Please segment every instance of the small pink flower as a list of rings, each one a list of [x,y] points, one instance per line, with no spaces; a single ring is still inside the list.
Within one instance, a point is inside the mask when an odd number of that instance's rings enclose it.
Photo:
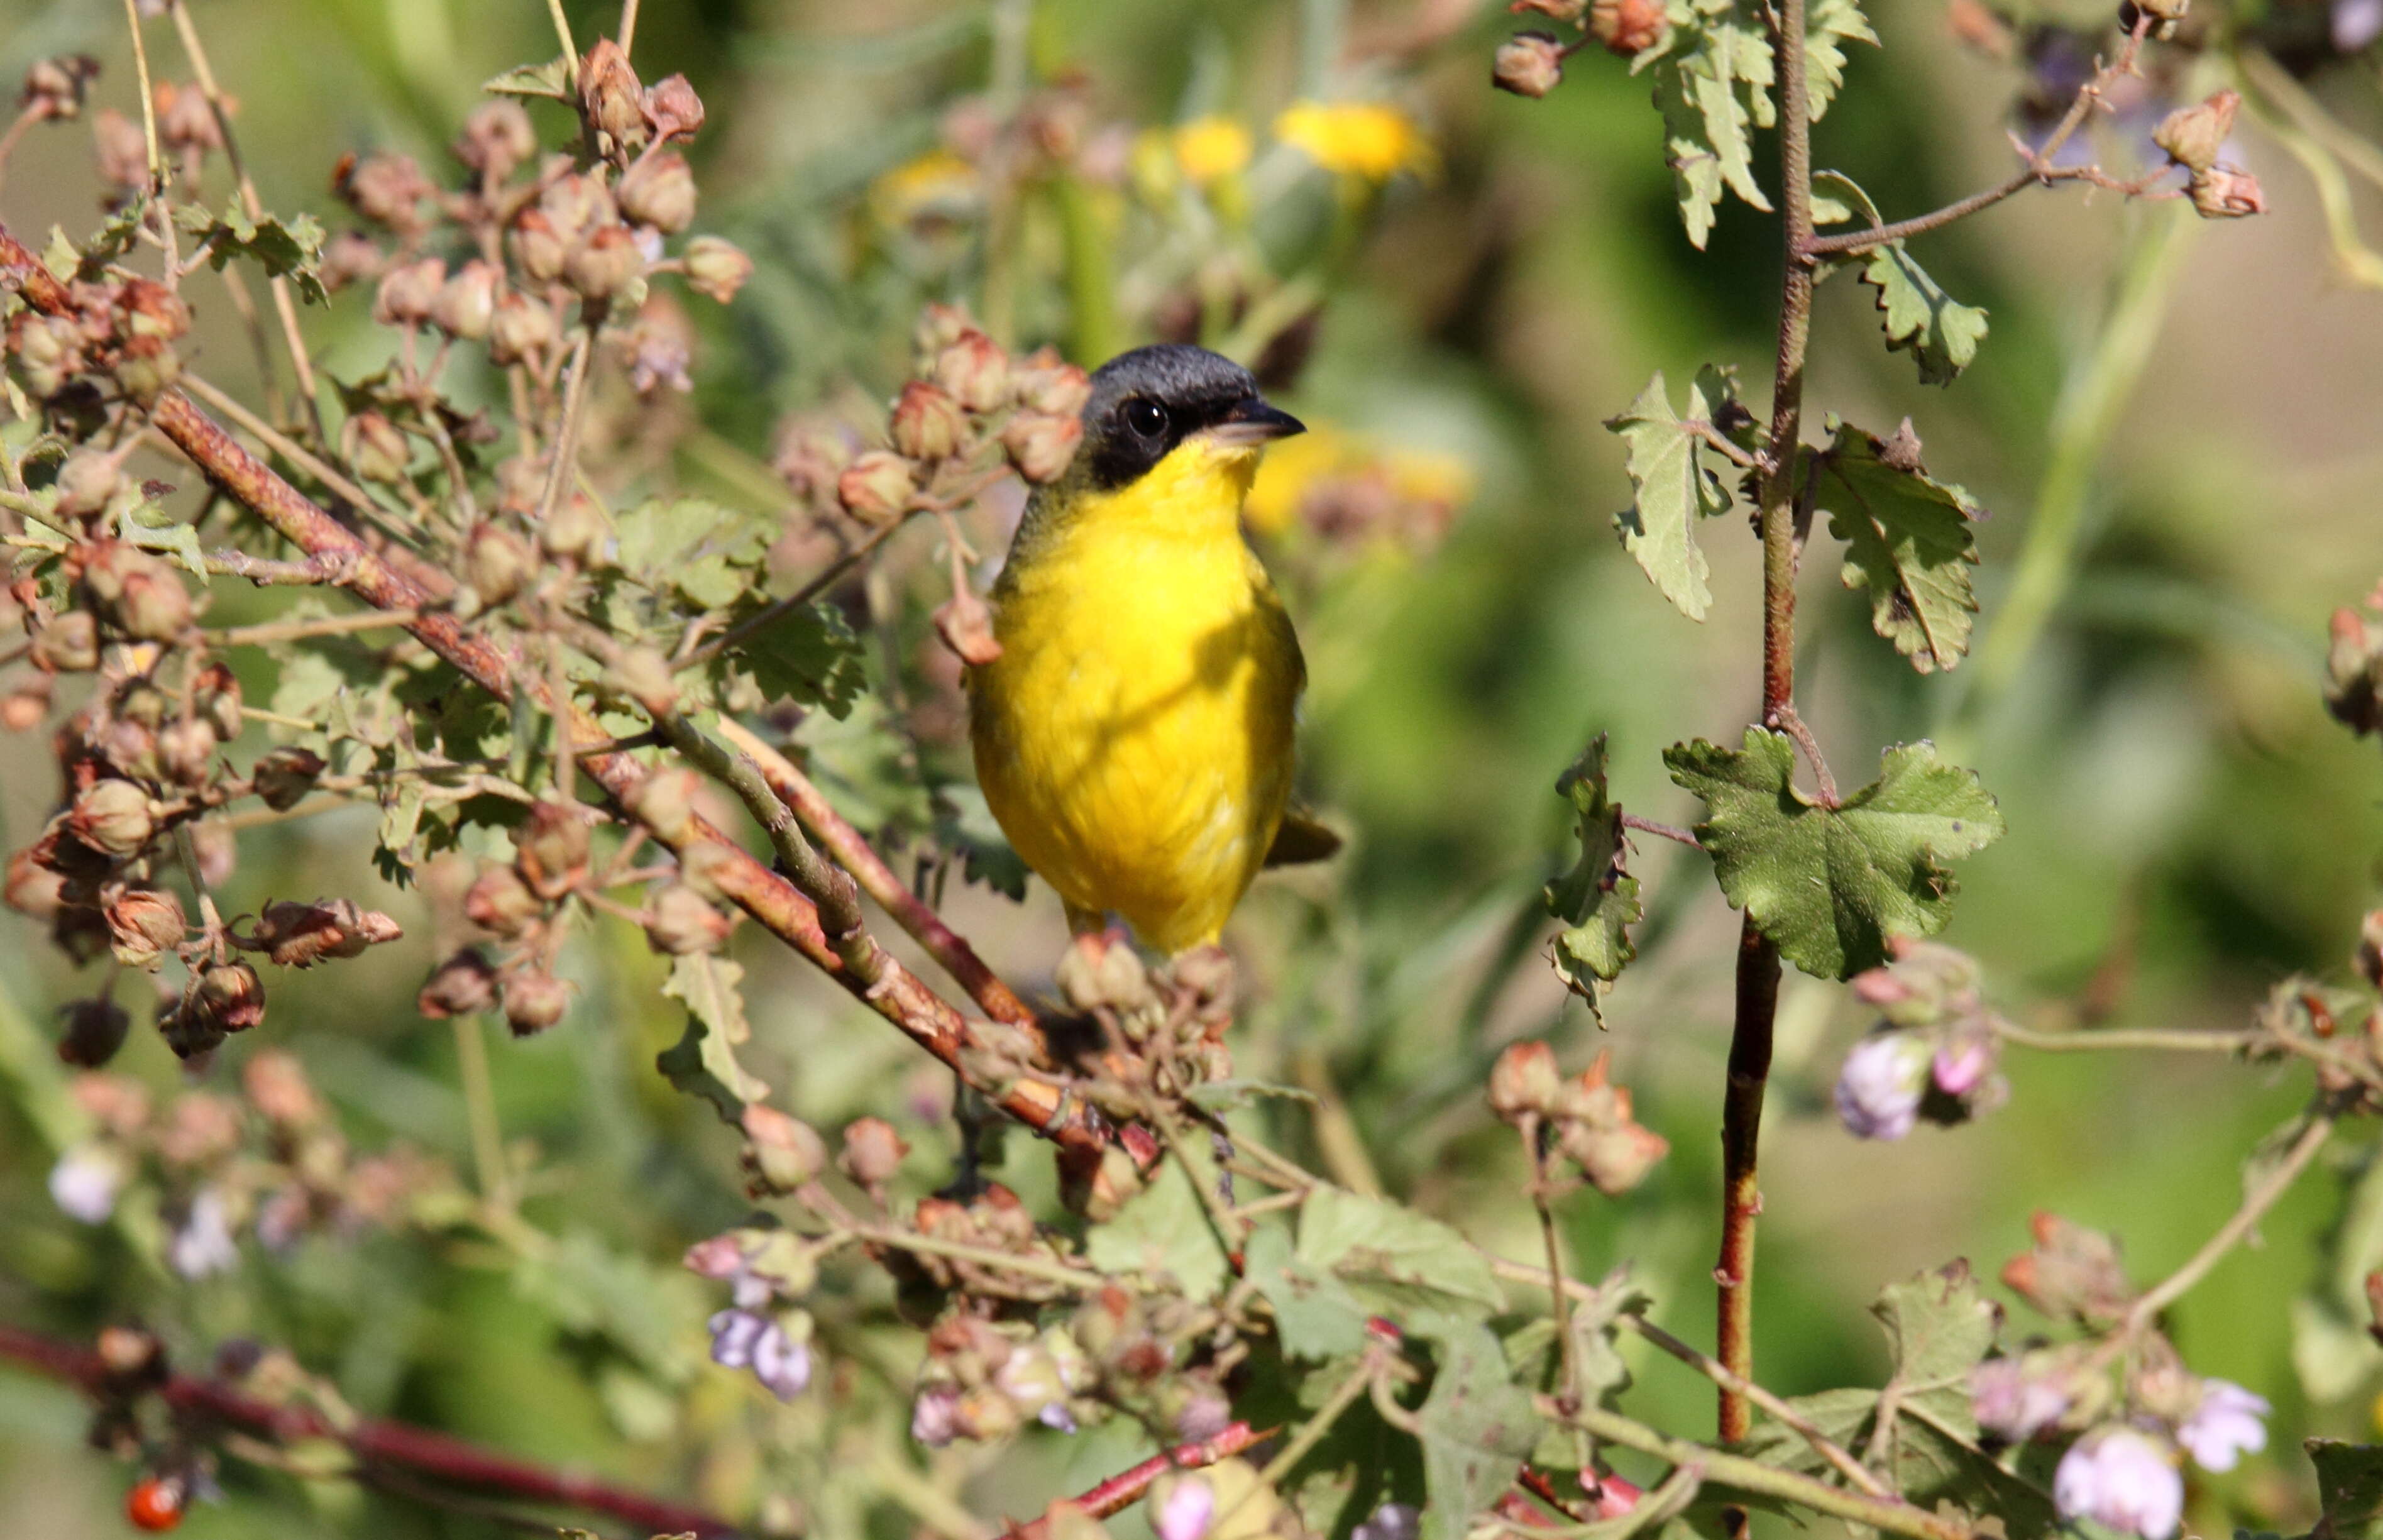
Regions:
[[[1996,1358],[1979,1364],[1971,1373],[1970,1386],[1976,1418],[1984,1427],[2015,1443],[2026,1441],[2055,1423],[2068,1411],[2070,1398],[2066,1387],[2051,1375],[2030,1374],[2025,1359]]]
[[[1915,1037],[1897,1031],[1863,1038],[1848,1053],[1833,1094],[1836,1109],[1845,1127],[1858,1138],[1897,1140],[1912,1132],[1929,1078],[1932,1055],[1926,1044]]]
[[[1995,1062],[1991,1041],[1967,1036],[1946,1042],[1936,1050],[1931,1069],[1936,1087],[1945,1095],[1957,1098],[1966,1097],[1986,1078]]]
[[[2214,1378],[2204,1381],[2202,1400],[2194,1411],[2176,1431],[2179,1440],[2201,1466],[2215,1472],[2232,1469],[2241,1454],[2256,1452],[2266,1448],[2266,1433],[2264,1419],[2272,1410],[2268,1400],[2232,1382]]]
[[[926,1448],[942,1448],[951,1443],[957,1434],[956,1414],[959,1397],[957,1389],[947,1386],[931,1386],[919,1391],[914,1401],[911,1435],[916,1441]]]
[[[2132,1428],[2113,1424],[2086,1435],[2064,1455],[2055,1472],[2054,1494],[2056,1507],[2064,1520],[2092,1519],[2112,1529],[2132,1533],[2147,1540],[2166,1540],[2177,1531],[2181,1516],[2184,1485],[2172,1451],[2166,1444]]]
[[[1175,1483],[1167,1493],[1155,1517],[1154,1527],[1161,1540],[1204,1540],[1215,1514],[1215,1495],[1204,1479],[1188,1474]]]

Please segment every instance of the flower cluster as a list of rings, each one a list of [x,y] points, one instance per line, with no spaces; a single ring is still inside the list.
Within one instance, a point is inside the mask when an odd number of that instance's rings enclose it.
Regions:
[[[1661,53],[1671,34],[1665,6],[1655,0],[1516,0],[1509,7],[1516,13],[1532,12],[1572,26],[1580,36],[1569,43],[1545,31],[1529,31],[1515,34],[1499,47],[1493,60],[1492,82],[1498,89],[1530,98],[1545,97],[1562,81],[1564,60],[1592,39],[1616,56],[1627,59]]]
[[[1908,1136],[1920,1119],[1951,1126],[1997,1105],[2008,1092],[1996,1068],[2000,1049],[1997,1016],[1983,1004],[1977,964],[1966,955],[1941,944],[1897,938],[1890,945],[1893,962],[1857,976],[1852,981],[1857,998],[1880,1010],[1883,1021],[1848,1053],[1834,1089],[1834,1105],[1845,1127],[1858,1138],[1895,1140]]]
[[[62,1153],[48,1177],[51,1196],[62,1212],[85,1224],[105,1224],[133,1183],[154,1185],[169,1221],[165,1260],[183,1277],[196,1278],[235,1268],[243,1232],[277,1252],[312,1233],[349,1234],[405,1224],[426,1203],[456,1191],[445,1168],[403,1148],[367,1157],[354,1154],[295,1057],[268,1050],[246,1061],[237,1098],[200,1090],[184,1090],[159,1109],[141,1083],[123,1077],[87,1072],[74,1082],[74,1097],[95,1131]]]
[[[1637,1186],[1670,1149],[1666,1140],[1635,1121],[1631,1092],[1608,1079],[1608,1055],[1602,1053],[1582,1074],[1567,1078],[1559,1073],[1552,1049],[1541,1041],[1516,1042],[1502,1052],[1492,1069],[1488,1094],[1490,1107],[1500,1119],[1551,1142],[1602,1194],[1618,1195]]]

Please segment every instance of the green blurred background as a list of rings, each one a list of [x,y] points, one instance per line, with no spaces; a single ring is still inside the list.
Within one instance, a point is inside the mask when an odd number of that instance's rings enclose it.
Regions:
[[[1733,203],[1704,254],[1682,238],[1646,86],[1592,49],[1544,103],[1486,88],[1501,7],[1485,6],[1395,80],[1438,145],[1438,174],[1396,183],[1286,402],[1305,418],[1463,457],[1475,490],[1437,548],[1285,552],[1312,669],[1306,779],[1353,844],[1332,871],[1262,883],[1230,936],[1260,998],[1237,1040],[1242,1072],[1333,1087],[1379,1179],[1514,1256],[1534,1244],[1512,1153],[1477,1100],[1486,1057],[1515,1036],[1550,1032],[1574,1065],[1603,1045],[1674,1153],[1639,1192],[1567,1210],[1583,1270],[1635,1260],[1673,1331],[1710,1342],[1720,1092],[1735,923],[1697,863],[1642,841],[1656,919],[1598,1028],[1541,964],[1536,891],[1562,856],[1555,777],[1590,733],[1608,732],[1617,795],[1648,817],[1694,821],[1659,758],[1678,738],[1735,735],[1756,704],[1759,572],[1738,521],[1710,526],[1715,607],[1700,626],[1665,606],[1613,539],[1620,443],[1599,427],[1654,373],[1737,363],[1759,405],[1773,342],[1774,227]],[[2090,987],[2118,1025],[2233,1026],[2289,971],[2339,979],[2377,881],[2383,766],[2325,717],[2316,688],[2327,615],[2383,576],[2383,297],[2338,279],[2309,182],[2255,128],[2238,142],[2277,212],[2206,228],[2181,207],[2068,191],[2028,194],[1919,248],[1945,286],[1993,313],[1980,362],[1945,391],[1881,348],[1869,292],[1843,277],[1821,291],[1808,400],[1881,432],[1911,416],[1935,472],[1983,499],[1981,657],[1952,675],[1920,680],[1876,639],[1819,548],[1803,582],[1805,711],[1846,777],[1885,743],[1932,735],[1980,770],[2011,832],[1965,866],[1951,941],[1976,953],[2015,1017],[2058,1012]],[[546,1286],[390,1238],[320,1245],[189,1288],[144,1280],[114,1239],[64,1219],[46,1196],[47,1013],[77,988],[31,925],[0,919],[0,1319],[74,1335],[138,1311],[191,1351],[244,1332],[288,1344],[361,1407],[724,1502],[761,1479],[704,1437],[750,1413],[751,1384],[695,1364],[709,1293],[669,1271],[679,1247],[738,1216],[733,1141],[649,1070],[679,1023],[625,927],[572,956],[584,1004],[543,1039],[494,1045],[503,1128],[540,1155],[532,1217],[609,1255],[652,1258],[629,1287],[664,1340],[642,1364],[592,1345],[584,1284]],[[1959,1255],[1992,1273],[2043,1208],[2116,1232],[2140,1277],[2172,1268],[2236,1203],[2240,1161],[2302,1096],[2300,1078],[2187,1057],[2012,1057],[2010,1103],[1967,1128],[1859,1144],[1828,1113],[1827,1086],[1863,1018],[1839,987],[1790,979],[1766,1142],[1758,1368],[1784,1393],[1877,1379],[1884,1355],[1864,1307],[1883,1284]],[[692,411],[725,447],[765,460],[774,422],[855,380],[882,395],[931,279],[896,271],[841,283],[852,194],[933,143],[941,105],[986,80],[998,28],[983,5],[646,0],[636,60],[646,80],[684,69],[708,100],[699,226],[736,236],[762,269],[732,313],[702,312]],[[343,148],[401,148],[434,166],[487,76],[554,51],[534,0],[206,0],[196,6],[268,206],[333,215],[328,165]],[[412,1009],[429,953],[418,899],[369,878],[362,812],[248,841],[233,901],[345,893],[399,914],[419,938],[333,969],[278,979],[261,1041],[299,1053],[365,1148],[397,1137],[468,1164],[452,1039]],[[1339,35],[1363,58],[1337,85],[1393,75],[1372,47],[1462,5],[1039,0],[1031,37],[1038,69],[1082,71],[1096,119],[1145,127],[1218,111],[1264,126],[1303,86],[1303,38]],[[2304,1520],[2300,1435],[2366,1436],[2383,1353],[2355,1338],[2351,1394],[2313,1405],[2292,1366],[2292,1300],[2314,1283],[2340,1180],[2320,1172],[2174,1315],[2188,1361],[2276,1400],[2275,1442],[2194,1511],[2206,1527]],[[1883,53],[1862,51],[1818,147],[1895,214],[1935,205],[2006,171],[2006,111],[2022,75],[1957,45],[1933,0],[1879,0]],[[871,1110],[904,1127],[922,1189],[949,1161],[945,1081],[894,1035],[747,933],[760,1074],[823,1127]],[[123,1471],[81,1448],[83,1411],[68,1392],[0,1369],[0,1535],[117,1534]],[[237,1471],[190,1536],[493,1534],[488,1522],[328,1485]],[[0,0],[0,78],[59,50],[102,57],[101,102],[135,107],[122,15],[102,0]],[[96,222],[85,131],[39,130],[11,164],[0,216],[19,236]],[[1064,928],[1039,887],[1022,908],[972,887],[953,899],[955,919],[1016,978],[1045,979]],[[1040,1434],[982,1489],[1023,1512],[1131,1459],[1130,1448]],[[2040,631],[1998,636],[1998,604],[2048,490],[2079,533]],[[43,744],[0,740],[0,833],[12,849],[36,832],[56,789]],[[1642,1367],[1633,1406],[1680,1431],[1710,1432],[1707,1387],[1661,1361]],[[352,299],[308,323],[336,373],[367,369],[376,342]],[[239,334],[203,302],[201,367],[228,384],[252,377]],[[783,1415],[826,1468],[844,1439],[814,1394]],[[2383,121],[2355,69],[2315,87],[2353,125]],[[174,1066],[139,1014],[122,1066],[168,1086]],[[681,465],[689,481],[757,493],[721,449]],[[1013,1140],[1006,1176],[1044,1194],[1042,1155]],[[1054,312],[1023,303],[1017,341],[1040,342]],[[583,43],[614,10],[570,4]]]

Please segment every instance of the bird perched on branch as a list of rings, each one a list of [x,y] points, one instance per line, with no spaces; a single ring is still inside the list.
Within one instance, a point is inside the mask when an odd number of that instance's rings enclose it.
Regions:
[[[1326,856],[1339,841],[1317,823],[1287,815],[1293,787],[1293,718],[1305,671],[1297,637],[1269,576],[1241,532],[1241,507],[1266,443],[1304,430],[1297,420],[1265,400],[1248,370],[1205,349],[1168,344],[1127,351],[1093,375],[1080,446],[1066,475],[1034,493],[993,593],[998,657],[970,671],[974,760],[990,807],[1021,857],[1062,895],[1073,930],[1098,930],[1111,912],[1126,919],[1144,942],[1169,955],[1213,942],[1262,866]]]

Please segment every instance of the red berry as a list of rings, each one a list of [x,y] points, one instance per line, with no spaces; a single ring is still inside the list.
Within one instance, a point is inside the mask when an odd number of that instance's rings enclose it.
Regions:
[[[126,1507],[128,1517],[136,1527],[147,1532],[161,1533],[175,1529],[183,1519],[185,1500],[183,1483],[176,1478],[151,1476],[136,1484],[128,1494]]]

